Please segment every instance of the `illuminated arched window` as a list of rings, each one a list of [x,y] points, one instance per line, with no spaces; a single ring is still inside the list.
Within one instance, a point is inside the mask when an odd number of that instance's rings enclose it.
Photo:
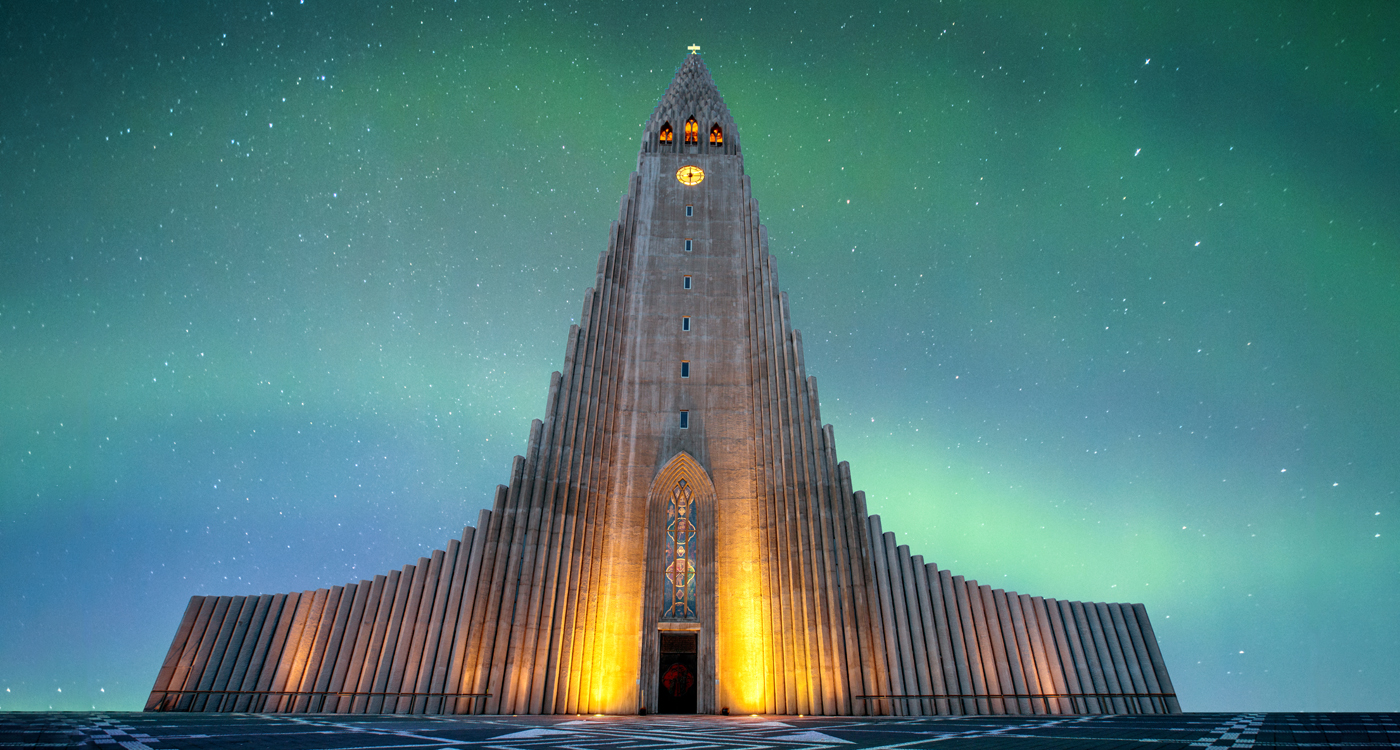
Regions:
[[[698,127],[698,123],[692,116],[685,124],[685,144],[699,144]]]
[[[659,132],[658,139],[660,143],[668,145],[672,143],[674,137],[672,128],[668,122],[665,122]]]
[[[709,133],[709,143],[713,146],[723,146],[723,136],[721,127],[717,124],[714,124]]]
[[[695,513],[695,502],[692,489],[685,479],[679,479],[672,489],[668,502],[664,557],[664,574],[665,578],[661,618],[666,619],[696,619],[696,568],[694,559],[697,533],[694,523]]]

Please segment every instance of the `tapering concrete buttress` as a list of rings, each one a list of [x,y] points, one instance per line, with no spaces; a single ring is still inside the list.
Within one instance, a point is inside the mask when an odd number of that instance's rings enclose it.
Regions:
[[[816,379],[810,376],[743,165],[738,129],[698,54],[687,57],[644,128],[642,146],[577,325],[570,328],[561,370],[551,376],[542,418],[532,423],[525,449],[473,527],[417,563],[345,586],[284,595],[192,597],[146,705],[147,710],[363,713],[474,713],[507,714],[682,712],[855,715],[1141,713],[1180,711],[1153,629],[1141,604],[1063,602],[993,589],[926,563],[869,515],[820,413]]]

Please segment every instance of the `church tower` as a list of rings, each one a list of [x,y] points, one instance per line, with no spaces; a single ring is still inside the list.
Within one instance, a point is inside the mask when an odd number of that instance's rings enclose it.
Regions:
[[[192,598],[147,704],[147,710],[373,713],[743,713],[845,715],[1155,713],[1180,711],[1143,605],[1065,602],[1001,591],[937,568],[883,532],[835,451],[832,427],[821,423],[815,378],[807,377],[800,332],[793,330],[743,163],[739,132],[699,54],[688,55],[644,128],[640,153],[579,320],[569,333],[562,370],[551,376],[544,417],[533,422],[526,449],[476,525],[418,564],[342,587],[277,595]]]

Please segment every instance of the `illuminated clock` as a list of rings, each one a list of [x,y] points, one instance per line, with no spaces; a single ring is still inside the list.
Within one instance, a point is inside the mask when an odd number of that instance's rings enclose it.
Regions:
[[[691,165],[686,165],[677,170],[676,177],[680,183],[690,186],[699,184],[705,177],[703,170],[697,166]]]

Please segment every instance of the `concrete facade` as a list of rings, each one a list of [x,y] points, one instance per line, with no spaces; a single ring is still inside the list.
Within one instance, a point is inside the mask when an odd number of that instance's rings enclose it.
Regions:
[[[147,710],[375,713],[626,714],[682,705],[701,713],[848,715],[1159,713],[1180,711],[1143,606],[1069,603],[995,590],[937,569],[882,530],[836,455],[832,428],[821,423],[815,378],[807,378],[800,332],[793,330],[743,164],[738,131],[698,54],[687,57],[645,128],[640,155],[578,324],[571,328],[562,370],[551,377],[544,419],[533,422],[527,448],[479,521],[430,557],[374,579],[297,595],[193,598],[148,701]],[[663,618],[661,598],[674,573],[663,570],[669,505],[681,488],[693,502],[694,543],[684,550],[695,576],[695,617]]]

